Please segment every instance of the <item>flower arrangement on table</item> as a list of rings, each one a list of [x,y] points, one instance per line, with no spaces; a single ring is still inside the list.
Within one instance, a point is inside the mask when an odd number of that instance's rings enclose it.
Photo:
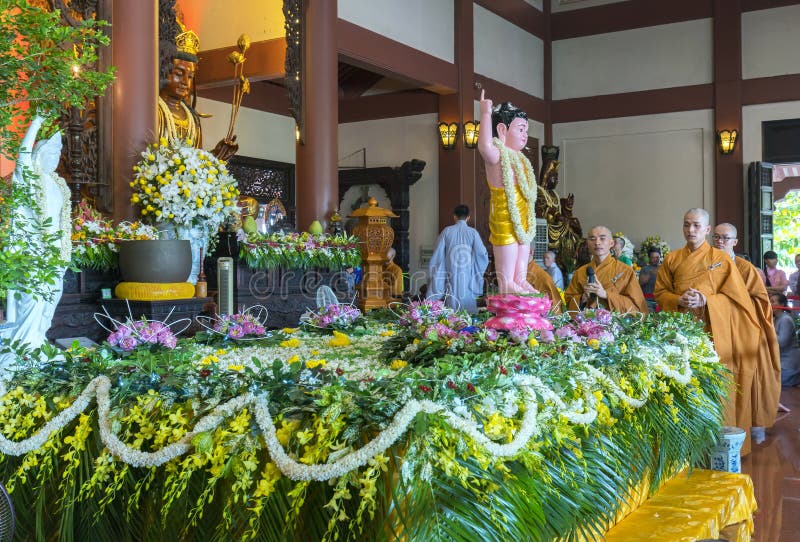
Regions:
[[[158,230],[154,227],[140,222],[122,222],[115,226],[112,221],[93,208],[86,201],[81,201],[75,210],[72,222],[72,252],[71,267],[79,269],[92,269],[102,271],[117,267],[118,243],[122,241],[133,240],[151,240],[159,238]]]
[[[353,305],[347,304],[331,303],[318,308],[316,311],[309,309],[300,317],[300,322],[303,327],[310,331],[316,330],[326,332],[335,330],[340,331],[346,330],[358,325],[363,324],[363,315],[359,309]]]
[[[261,339],[269,335],[265,325],[268,315],[266,307],[255,305],[239,313],[218,315],[214,317],[200,316],[195,317],[196,321],[207,330],[206,336],[209,340],[219,336],[225,341],[245,341]],[[200,336],[199,340],[204,341],[206,337]]]
[[[130,183],[132,190],[131,203],[140,207],[143,219],[186,227],[201,226],[207,228],[208,235],[215,238],[218,228],[229,218],[240,212],[237,204],[239,193],[236,180],[228,173],[226,164],[204,150],[194,148],[191,141],[171,140],[161,138],[159,142],[148,146],[141,154],[142,159],[133,167],[134,179]]]
[[[640,244],[639,259],[643,265],[649,265],[649,251],[654,248],[659,250],[663,259],[671,250],[670,245],[659,236],[657,235],[653,235],[645,238]]]
[[[664,313],[643,318],[594,310],[572,322],[566,314],[552,319],[553,341],[538,341],[535,329],[526,341],[515,343],[506,333],[466,324],[459,314],[431,301],[407,307],[397,322],[366,320],[369,333],[332,344],[330,336],[293,329],[278,330],[269,338],[224,349],[180,338],[175,349],[150,355],[161,362],[142,368],[102,346],[95,350],[76,348],[36,364],[24,363],[0,396],[0,472],[27,527],[47,511],[46,531],[54,535],[68,517],[77,540],[119,532],[119,515],[131,512],[154,520],[128,523],[131,538],[201,537],[281,540],[362,537],[401,530],[409,540],[475,539],[488,533],[499,533],[492,540],[558,539],[578,534],[599,539],[623,499],[640,490],[641,480],[649,474],[652,489],[687,465],[701,462],[714,443],[708,437],[718,431],[729,378],[702,326],[684,314]],[[374,353],[401,336],[408,349],[382,358]],[[421,351],[436,345],[440,354],[426,364],[414,363]],[[439,324],[455,332],[433,332]]]
[[[300,234],[296,233],[248,234],[245,242],[241,243],[240,256],[251,269],[271,269],[280,267],[286,269],[306,269],[310,268],[339,269],[360,266],[361,260],[357,237],[345,235],[312,234],[305,232]]]

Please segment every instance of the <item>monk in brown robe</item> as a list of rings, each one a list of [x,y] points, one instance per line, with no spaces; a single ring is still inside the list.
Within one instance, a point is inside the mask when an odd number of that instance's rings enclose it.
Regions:
[[[552,310],[554,314],[561,314],[562,310],[562,304],[561,295],[550,274],[539,266],[533,259],[529,264],[527,270],[527,281],[538,291],[547,295],[552,301]]]
[[[648,311],[646,301],[638,281],[632,268],[609,255],[614,242],[611,230],[604,226],[595,226],[589,232],[587,239],[589,249],[592,254],[592,261],[576,270],[565,292],[567,312],[590,308],[602,307],[616,312],[638,312],[646,314]],[[589,281],[589,268],[594,271],[593,282]]]
[[[761,331],[753,305],[743,280],[731,258],[725,253],[708,245],[705,240],[710,231],[708,212],[702,209],[691,209],[684,215],[683,232],[686,243],[684,247],[668,254],[658,272],[654,294],[657,302],[663,311],[689,312],[705,324],[706,331],[711,333],[715,349],[720,359],[733,373],[734,381],[729,393],[729,400],[724,413],[724,423],[745,429],[747,435],[741,454],[747,454],[750,450],[749,429],[752,425],[752,393],[756,359]]]
[[[780,402],[781,380],[780,351],[773,322],[772,309],[766,288],[756,268],[749,262],[742,258],[735,256],[734,248],[738,243],[738,233],[736,227],[728,223],[723,223],[716,226],[712,237],[714,247],[727,253],[733,260],[744,282],[753,304],[762,331],[760,339],[752,390],[752,423],[751,436],[758,444],[766,439],[764,428],[773,426]]]

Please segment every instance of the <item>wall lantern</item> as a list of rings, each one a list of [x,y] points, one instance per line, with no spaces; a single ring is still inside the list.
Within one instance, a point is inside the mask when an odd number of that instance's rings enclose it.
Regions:
[[[471,120],[464,123],[464,132],[463,136],[464,140],[464,144],[466,148],[473,149],[477,146],[480,127],[480,121]]]
[[[722,130],[717,133],[717,140],[720,153],[724,155],[733,153],[738,135],[738,131],[734,129],[735,130]]]
[[[441,143],[444,150],[450,150],[454,148],[457,140],[458,128],[458,123],[454,123],[448,124],[441,121],[438,125],[439,134]]]

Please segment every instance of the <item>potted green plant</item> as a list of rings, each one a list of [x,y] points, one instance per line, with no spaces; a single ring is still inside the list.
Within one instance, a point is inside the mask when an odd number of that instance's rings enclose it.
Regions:
[[[35,116],[45,118],[45,125],[39,132],[39,139],[49,137],[58,130],[54,122],[67,107],[84,107],[89,98],[99,95],[113,79],[113,69],[96,70],[97,48],[109,44],[109,39],[101,29],[108,23],[87,19],[74,26],[62,25],[59,13],[46,11],[23,0],[0,0],[0,122],[0,156],[12,159],[20,152],[21,136]],[[32,252],[25,236],[32,233],[47,241],[49,223],[38,220],[40,198],[23,182],[21,186],[7,179],[0,182],[0,297],[6,297],[9,290],[36,296],[48,296],[63,267],[57,242],[46,243],[50,249]],[[27,180],[32,172],[24,170],[19,174]],[[21,209],[31,211],[22,214]]]

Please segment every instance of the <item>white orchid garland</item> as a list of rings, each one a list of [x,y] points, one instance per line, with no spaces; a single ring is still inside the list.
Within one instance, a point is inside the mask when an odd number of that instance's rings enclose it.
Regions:
[[[515,236],[519,244],[530,244],[536,235],[536,221],[535,204],[537,196],[537,185],[534,171],[527,157],[522,152],[510,150],[498,138],[494,138],[493,143],[500,153],[500,162],[502,179],[507,201],[507,205]],[[527,214],[524,227],[523,225],[515,188],[515,183],[519,188],[521,193],[527,204]]]
[[[0,434],[0,453],[19,456],[42,447],[54,432],[61,430],[89,406],[93,395],[97,401],[100,439],[111,453],[129,465],[136,467],[154,467],[162,465],[190,450],[192,440],[196,435],[213,430],[226,419],[250,405],[254,407],[256,423],[260,429],[271,458],[282,473],[292,480],[331,480],[365,465],[375,456],[383,453],[402,436],[419,413],[438,414],[452,427],[471,438],[496,459],[511,457],[519,453],[530,440],[540,435],[544,424],[555,417],[564,416],[573,424],[589,425],[598,417],[597,399],[589,389],[606,389],[630,408],[641,408],[648,398],[631,398],[606,375],[584,360],[578,360],[573,378],[585,386],[584,398],[566,404],[555,391],[534,376],[519,375],[513,380],[524,398],[524,415],[512,441],[500,445],[477,429],[474,420],[454,413],[452,406],[428,400],[408,399],[387,427],[361,448],[337,455],[336,459],[323,464],[309,465],[295,461],[278,441],[276,427],[268,408],[269,400],[266,394],[256,396],[246,393],[218,406],[195,424],[194,428],[175,442],[155,452],[142,452],[123,443],[113,432],[110,414],[110,379],[104,375],[94,378],[71,405],[50,420],[30,438],[17,442],[11,441]],[[666,358],[682,360],[681,369],[676,371],[661,359],[650,365],[652,371],[685,386],[689,384],[693,373],[689,365],[689,346],[687,342]],[[0,381],[0,395],[5,395],[5,384]],[[545,411],[538,410],[541,404],[547,405]]]

